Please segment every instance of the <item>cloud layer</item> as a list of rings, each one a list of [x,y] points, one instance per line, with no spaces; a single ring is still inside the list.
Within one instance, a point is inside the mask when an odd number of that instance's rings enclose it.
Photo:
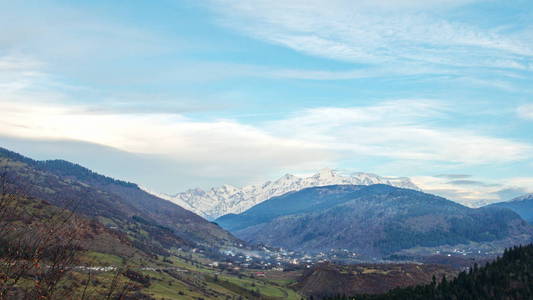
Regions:
[[[286,47],[309,55],[350,62],[368,64],[425,65],[464,67],[483,67],[531,70],[530,60],[533,55],[533,48],[529,40],[530,31],[520,31],[509,34],[504,31],[505,27],[483,27],[469,22],[469,18],[459,19],[444,18],[439,12],[444,12],[479,1],[458,0],[454,1],[351,1],[347,0],[319,1],[309,1],[293,0],[277,2],[258,0],[241,2],[221,0],[213,0],[223,24],[253,37]]]
[[[532,183],[526,175],[532,162],[533,145],[529,139],[533,107],[522,99],[531,99],[532,28],[522,0],[509,3],[510,16],[484,15],[483,5],[506,8],[496,1],[468,0],[422,0],[240,1],[213,0],[203,3],[179,1],[145,7],[114,5],[53,5],[33,6],[12,2],[0,12],[0,24],[7,29],[0,35],[0,138],[9,145],[42,153],[41,158],[69,158],[115,176],[145,183],[160,191],[173,192],[196,185],[247,184],[289,172],[304,174],[326,166],[390,175],[411,176],[425,189],[463,201],[484,199],[497,200],[528,190]],[[177,19],[173,9],[190,17]],[[115,161],[121,165],[108,168]]]
[[[492,137],[461,129],[431,126],[431,120],[448,117],[448,108],[438,101],[422,100],[400,100],[384,102],[369,106],[344,108],[332,107],[315,108],[297,112],[287,118],[265,122],[252,126],[233,120],[198,121],[178,114],[148,113],[125,114],[109,112],[99,114],[78,105],[52,105],[33,102],[17,103],[3,99],[0,103],[0,109],[3,113],[0,135],[29,139],[78,141],[102,145],[132,153],[144,155],[156,155],[183,164],[190,164],[215,176],[238,172],[255,177],[259,174],[269,174],[277,170],[306,171],[358,157],[387,159],[406,166],[415,163],[424,162],[426,172],[439,164],[451,164],[459,167],[513,162],[531,158],[533,145],[506,139]],[[467,186],[463,183],[447,179],[448,184]],[[467,184],[478,187],[483,185]]]
[[[0,136],[45,141],[67,141],[99,145],[120,151],[169,162],[169,169],[187,165],[191,170],[188,175],[196,178],[203,176],[212,177],[214,181],[240,177],[239,181],[246,183],[246,178],[261,180],[268,174],[279,172],[311,172],[324,166],[336,166],[350,160],[377,161],[374,165],[364,165],[375,170],[383,167],[384,161],[395,166],[387,173],[416,167],[418,172],[429,173],[438,168],[462,168],[472,166],[503,164],[532,159],[533,145],[520,141],[487,135],[473,130],[441,125],[459,112],[445,101],[429,99],[405,99],[382,101],[372,104],[344,107],[322,106],[294,111],[286,117],[250,124],[234,119],[207,118],[201,120],[173,111],[146,109],[146,105],[125,110],[105,104],[84,104],[71,101],[72,97],[64,92],[79,87],[63,86],[59,93],[56,88],[58,82],[44,70],[42,63],[23,56],[5,56],[0,59],[0,85],[4,91],[0,97],[1,120]],[[455,190],[455,198],[479,197],[481,188],[495,188],[481,184],[464,184],[467,180],[471,183],[477,182],[454,174],[429,180],[425,179],[427,189]],[[523,117],[528,116],[528,105],[518,109]]]
[[[438,119],[445,119],[455,112],[446,107],[442,102],[427,100],[396,100],[365,107],[340,108],[330,107],[316,108],[297,113],[294,117],[273,122],[272,130],[283,135],[311,141],[319,141],[323,146],[336,151],[342,151],[351,155],[380,156],[397,160],[406,160],[453,163],[466,165],[473,164],[500,163],[526,159],[531,157],[532,145],[501,138],[492,137],[459,128],[445,128],[432,125]]]
[[[450,181],[440,176],[416,176],[412,178],[416,184],[427,192],[436,194],[456,201],[467,206],[474,207],[479,207],[495,202],[508,201],[516,197],[524,194],[533,192],[533,177],[514,177],[496,180],[487,180],[483,179],[469,180],[454,180]]]

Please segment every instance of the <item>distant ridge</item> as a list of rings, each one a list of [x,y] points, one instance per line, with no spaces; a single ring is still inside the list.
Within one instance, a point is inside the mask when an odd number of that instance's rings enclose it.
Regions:
[[[500,202],[488,205],[494,207],[502,207],[507,208],[512,210],[522,217],[525,220],[531,224],[533,224],[533,194],[525,194],[527,195],[520,196],[506,202]]]
[[[342,175],[338,171],[327,168],[323,168],[317,173],[309,177],[300,177],[289,174],[287,174],[274,181],[268,181],[262,184],[254,185],[250,185],[240,188],[230,185],[226,185],[216,188],[212,188],[206,191],[200,188],[192,189],[174,195],[162,194],[145,190],[161,198],[169,200],[207,219],[212,220],[224,215],[232,213],[237,214],[242,212],[264,201],[273,197],[282,195],[289,192],[298,191],[309,187],[313,187],[333,185],[361,185],[384,184],[397,187],[409,189],[420,190],[409,178],[403,177],[384,177],[374,174],[358,172],[347,175]]]
[[[347,249],[368,258],[381,258],[390,255],[403,255],[407,253],[418,255],[428,255],[452,245],[454,249],[471,253],[483,250],[497,253],[510,246],[533,242],[533,228],[529,225],[514,212],[506,208],[490,207],[472,209],[441,197],[410,189],[405,189],[382,184],[368,186],[360,185],[335,185],[319,187],[313,187],[271,198],[239,214],[229,214],[218,218],[215,222],[245,241],[255,244],[264,244],[293,250],[316,253],[333,249]]]

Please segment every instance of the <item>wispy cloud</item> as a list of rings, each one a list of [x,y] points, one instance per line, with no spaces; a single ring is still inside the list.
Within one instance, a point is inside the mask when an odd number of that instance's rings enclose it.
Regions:
[[[454,179],[464,179],[472,177],[472,175],[462,174],[440,174],[438,175],[433,176],[436,177],[441,178]]]
[[[399,160],[412,160],[442,162],[469,165],[515,161],[530,158],[533,146],[529,144],[512,140],[487,136],[460,128],[438,127],[431,124],[440,118],[447,118],[447,114],[451,113],[445,105],[438,101],[426,100],[397,100],[364,107],[341,108],[335,107],[314,108],[301,112],[290,118],[273,122],[270,129],[279,135],[317,142],[335,151],[344,152],[348,155],[362,155],[379,156]]]
[[[24,140],[72,143],[79,145],[98,145],[130,154],[159,157],[158,168],[182,168],[180,175],[200,180],[208,174],[225,183],[231,178],[240,182],[278,172],[306,172],[326,166],[338,167],[347,161],[371,161],[360,170],[400,175],[414,165],[418,175],[448,172],[452,174],[419,179],[429,189],[461,199],[501,199],[497,192],[518,191],[532,184],[527,178],[515,178],[501,184],[468,176],[471,166],[498,166],[512,162],[531,164],[533,145],[523,133],[505,137],[506,131],[489,131],[479,110],[491,110],[491,124],[517,115],[524,119],[533,119],[533,108],[528,103],[517,109],[514,101],[491,101],[515,93],[527,98],[532,65],[531,27],[482,24],[461,11],[470,5],[481,6],[484,0],[423,0],[239,1],[214,0],[207,2],[218,18],[204,34],[203,30],[175,33],[183,24],[195,26],[213,16],[202,11],[200,20],[174,24],[148,18],[141,22],[132,22],[131,11],[105,14],[81,6],[51,5],[38,8],[10,1],[0,13],[0,27],[5,28],[0,37],[0,135]],[[185,51],[216,36],[220,40],[231,40],[229,50],[210,45],[198,51]],[[251,40],[246,36],[283,47],[271,47],[262,43],[241,47]],[[228,33],[227,28],[244,33],[245,37]],[[223,111],[226,118],[214,117],[213,112]],[[262,55],[271,55],[272,59],[262,61]],[[227,26],[221,31],[216,24]],[[356,163],[345,168],[355,169]]]
[[[448,183],[454,185],[465,185],[482,186],[486,186],[484,187],[491,186],[500,186],[499,184],[487,183],[479,181],[473,180],[453,180],[448,182]]]
[[[527,104],[520,106],[517,110],[518,116],[524,119],[526,119],[533,120],[533,104]]]
[[[244,159],[251,161],[282,161],[295,163],[319,157],[325,158],[316,144],[286,139],[269,135],[259,129],[229,120],[215,120],[208,122],[195,121],[176,114],[117,114],[107,113],[103,114],[89,113],[82,107],[42,105],[31,103],[18,104],[0,101],[0,107],[3,113],[1,134],[5,135],[37,139],[69,139],[100,144],[135,153],[167,155],[171,158],[216,165],[222,163],[232,162],[235,164]]]
[[[509,178],[505,178],[497,180],[486,180],[482,179],[476,180],[464,180],[450,181],[440,177],[432,176],[416,176],[412,178],[417,185],[426,191],[432,193],[448,198],[471,207],[478,207],[497,202],[507,201],[513,198],[524,194],[533,192],[533,177]]]
[[[0,99],[0,110],[2,114],[0,121],[0,136],[15,138],[46,141],[72,141],[104,146],[131,153],[163,157],[170,162],[178,162],[195,168],[191,173],[202,173],[214,176],[253,176],[253,174],[266,173],[273,169],[310,168],[320,168],[324,162],[333,161],[334,154],[324,150],[321,145],[272,135],[259,128],[228,119],[197,120],[186,117],[182,113],[212,108],[204,108],[201,103],[193,102],[194,106],[184,106],[187,102],[171,103],[157,102],[157,104],[135,103],[131,98],[126,101],[114,101],[110,104],[103,103],[78,103],[68,91],[79,87],[66,85],[58,87],[60,83],[51,75],[46,72],[43,63],[22,55],[0,56],[0,85],[3,89]]]
[[[124,57],[149,51],[161,51],[170,44],[159,36],[138,26],[131,26],[127,23],[97,15],[83,9],[79,9],[72,5],[66,5],[62,6],[47,4],[33,6],[18,2],[4,2],[0,11],[0,26],[4,29],[0,38],[0,50],[18,53],[31,54],[41,57],[52,58],[56,61],[78,59],[89,56],[92,60]]]
[[[29,139],[52,140],[69,140],[102,145],[127,152],[145,155],[156,155],[178,163],[192,165],[215,176],[231,175],[235,173],[246,174],[252,178],[282,170],[311,170],[353,157],[377,157],[398,162],[407,161],[417,161],[424,162],[426,173],[443,163],[460,166],[504,163],[531,158],[533,146],[508,139],[496,138],[460,129],[432,126],[434,119],[446,118],[451,109],[437,100],[400,100],[384,102],[373,105],[347,108],[323,107],[300,111],[287,118],[249,126],[236,120],[219,119],[199,121],[176,113],[138,112],[126,114],[107,111],[100,113],[81,105],[44,104],[35,102],[12,102],[0,96],[0,108],[2,112],[0,135]],[[455,174],[422,178],[422,187],[434,192],[447,195],[443,190],[452,191],[457,199],[480,199],[489,193],[493,199],[500,199],[493,194],[504,188],[490,183],[469,179],[467,175]],[[512,183],[522,188],[528,181],[520,182],[516,180]]]
[[[0,87],[3,93],[11,93],[13,94],[19,91],[30,89],[35,87],[37,82],[42,82],[46,80],[47,76],[44,72],[41,71],[43,63],[29,57],[20,55],[4,55],[0,57]]]
[[[343,0],[323,1],[305,1],[295,0],[276,2],[261,0],[241,2],[221,0],[214,0],[223,24],[257,38],[293,49],[310,55],[351,62],[377,64],[386,63],[418,63],[464,67],[488,67],[530,70],[532,66],[523,59],[533,57],[533,49],[527,38],[527,32],[510,35],[501,32],[501,28],[485,28],[470,22],[466,17],[463,21],[447,19],[441,14],[434,13],[436,9],[441,12],[477,1],[347,1]]]
[[[45,71],[43,63],[22,55],[0,56],[0,86],[4,89],[0,99],[0,135],[25,139],[75,141],[106,146],[126,152],[145,155],[156,155],[176,164],[190,166],[192,177],[202,173],[221,178],[228,177],[257,178],[280,171],[306,172],[355,157],[372,158],[403,164],[418,163],[424,166],[418,171],[430,175],[442,164],[451,164],[459,167],[513,162],[531,158],[533,145],[461,128],[442,125],[441,121],[450,119],[456,111],[444,101],[428,99],[411,99],[384,101],[372,104],[345,107],[327,106],[296,110],[287,117],[250,125],[235,119],[194,119],[159,102],[160,106],[139,106],[134,103],[113,101],[112,105],[75,103],[67,91],[80,87],[63,85],[58,89],[59,82]],[[480,184],[465,184],[467,174],[434,176],[426,186],[431,190],[450,191],[458,199],[475,199],[486,196],[488,187],[494,194],[498,188]],[[510,185],[524,187],[528,180]]]

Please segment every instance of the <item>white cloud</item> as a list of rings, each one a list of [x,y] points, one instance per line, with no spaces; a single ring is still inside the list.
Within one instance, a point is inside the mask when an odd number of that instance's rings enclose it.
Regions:
[[[319,145],[308,142],[272,136],[267,134],[259,129],[229,120],[216,120],[208,122],[197,122],[175,114],[119,114],[107,113],[102,115],[87,111],[82,107],[40,105],[35,103],[12,103],[4,101],[0,103],[2,113],[0,135],[36,139],[74,140],[104,145],[134,153],[163,155],[173,160],[185,161],[192,164],[234,167],[243,164],[254,166],[269,164],[288,167],[311,163],[316,160],[324,161],[332,158]]]
[[[321,145],[295,139],[289,139],[268,134],[260,128],[250,126],[231,120],[220,119],[207,121],[199,121],[187,118],[169,109],[154,109],[153,105],[146,109],[146,104],[138,108],[133,104],[126,113],[120,110],[121,105],[115,101],[111,104],[101,106],[97,104],[78,104],[67,91],[80,88],[73,86],[62,86],[58,88],[59,83],[50,75],[43,70],[44,64],[27,56],[19,55],[0,56],[0,87],[2,91],[0,98],[0,135],[7,137],[47,141],[75,141],[105,146],[132,153],[154,155],[173,161],[173,165],[181,164],[196,168],[189,173],[212,173],[208,176],[250,176],[254,174],[267,173],[274,169],[320,168],[324,164],[333,161],[335,154],[325,150]]]
[[[428,125],[429,120],[446,117],[448,108],[442,102],[427,100],[409,100],[385,102],[370,106],[345,108],[331,107],[315,108],[297,112],[291,117],[254,127],[229,120],[217,120],[200,122],[175,114],[167,114],[159,112],[126,114],[107,110],[104,114],[93,108],[81,105],[64,105],[69,97],[53,88],[56,84],[49,75],[41,71],[41,63],[22,56],[5,56],[0,59],[0,84],[4,91],[0,98],[0,107],[2,113],[0,134],[35,139],[68,139],[100,144],[131,152],[161,154],[189,161],[206,163],[236,162],[244,158],[254,161],[282,161],[284,165],[315,161],[319,164],[326,164],[334,157],[361,155],[398,159],[451,162],[469,164],[518,160],[527,156],[531,146],[515,142],[450,128],[434,128]]]
[[[8,94],[0,96],[0,109],[2,113],[0,134],[9,136],[36,139],[65,139],[99,144],[130,152],[163,155],[175,160],[230,168],[243,163],[265,169],[266,165],[295,169],[310,165],[317,166],[330,165],[334,162],[358,156],[398,161],[412,161],[425,162],[427,168],[434,164],[449,163],[463,166],[512,162],[531,158],[532,145],[507,139],[487,136],[472,131],[456,128],[434,126],[435,121],[448,118],[453,111],[439,100],[398,100],[357,107],[320,107],[295,112],[287,118],[256,125],[247,125],[234,120],[215,120],[199,121],[173,113],[133,111],[127,114],[111,111],[100,113],[92,107],[45,102],[29,101],[23,92],[13,94],[23,96],[15,100]]]
[[[433,12],[458,7],[475,1],[352,1],[345,0],[321,1],[305,1],[295,0],[274,2],[265,0],[239,1],[214,0],[215,6],[220,14],[222,23],[256,38],[287,47],[311,55],[353,62],[365,63],[418,62],[443,65],[464,66],[479,66],[502,67],[502,61],[509,68],[527,69],[531,67],[518,58],[533,56],[533,49],[526,39],[518,34],[512,37],[501,33],[498,29],[483,29],[467,22],[449,21]]]
[[[533,177],[514,177],[506,179],[504,181],[508,186],[513,187],[515,188],[520,187],[524,188],[528,193],[533,193]]]
[[[527,104],[520,106],[517,111],[518,114],[521,118],[526,119],[533,120],[533,104]]]
[[[414,160],[453,163],[467,165],[508,162],[531,158],[532,145],[501,138],[490,137],[462,129],[431,126],[435,119],[446,118],[447,108],[441,102],[426,100],[402,100],[381,103],[372,106],[347,108],[326,107],[310,109],[299,113],[290,118],[273,122],[270,126],[270,130],[281,136],[290,137],[297,137],[301,140],[317,142],[334,151],[343,152],[347,155],[358,155],[380,157],[398,160]]]
[[[337,71],[317,70],[293,69],[258,69],[254,72],[249,73],[250,76],[261,76],[275,78],[279,78],[317,80],[346,80],[366,78],[391,77],[409,75],[434,74],[446,74],[453,75],[457,72],[443,68],[438,69],[417,65],[406,66],[398,64],[388,66],[368,68],[362,68],[350,70]]]
[[[477,185],[459,185],[454,183],[447,179],[433,176],[413,176],[412,181],[425,191],[442,196],[449,199],[456,201],[464,205],[472,207],[477,207],[485,205],[489,203],[501,201],[501,200],[495,193],[501,189],[501,186],[490,187]]]
[[[3,89],[0,99],[0,135],[26,139],[79,141],[111,147],[132,153],[154,155],[170,162],[168,166],[187,165],[189,176],[199,178],[208,174],[221,180],[228,177],[262,179],[268,174],[316,170],[324,166],[335,166],[339,162],[355,157],[369,158],[401,164],[405,162],[418,163],[418,174],[427,174],[443,164],[462,166],[503,163],[531,158],[532,145],[507,139],[493,137],[459,128],[436,126],[438,120],[446,120],[455,112],[441,101],[418,99],[397,100],[353,107],[319,107],[296,111],[289,117],[251,126],[235,120],[216,119],[199,121],[174,113],[166,113],[162,110],[152,111],[134,110],[126,114],[112,109],[99,110],[97,105],[70,104],[73,98],[64,93],[65,87],[57,90],[58,83],[43,70],[43,64],[28,57],[12,55],[0,57],[0,85]],[[463,187],[459,189],[440,183],[434,184],[433,190],[450,190],[460,199],[475,199],[491,192]],[[529,181],[516,179],[509,186],[525,186]],[[310,76],[331,76],[331,74],[316,73]],[[278,74],[278,76],[299,76],[302,74]],[[347,72],[346,76],[358,76]]]
[[[5,55],[0,57],[0,88],[5,96],[6,93],[13,93],[27,89],[28,89],[34,86],[36,81],[39,81],[46,77],[46,74],[39,70],[43,67],[42,63],[31,58],[19,55]]]
[[[427,192],[439,195],[458,202],[469,207],[478,207],[497,202],[507,201],[514,197],[527,193],[533,193],[533,178],[529,177],[518,177],[506,178],[498,180],[483,180],[479,181],[471,180],[453,180],[439,176],[415,176],[411,178],[415,184]],[[471,182],[474,184],[464,184],[463,181],[467,182]],[[511,193],[511,196],[506,195]]]
[[[247,177],[251,180],[263,179],[266,174],[276,174],[280,172],[304,172],[318,169],[324,166],[335,166],[338,162],[357,157],[364,159],[369,158],[409,165],[414,163],[423,166],[416,169],[419,174],[433,172],[442,164],[453,164],[457,167],[511,162],[531,158],[532,145],[505,139],[492,137],[461,129],[431,125],[436,121],[448,118],[453,110],[438,100],[397,100],[356,107],[319,107],[296,112],[287,118],[254,125],[247,125],[234,120],[213,120],[199,121],[174,113],[149,112],[135,111],[127,114],[106,110],[102,114],[91,106],[62,104],[50,101],[37,102],[28,100],[28,96],[49,100],[48,95],[40,93],[28,95],[23,87],[18,92],[0,95],[0,135],[26,139],[76,141],[102,145],[132,153],[157,156],[169,161],[169,166],[188,165],[190,176],[208,176],[212,178],[240,178]],[[441,178],[415,177],[415,182],[429,191],[476,206],[479,199],[497,200],[495,187],[485,186],[459,186],[444,182]],[[509,180],[508,186],[524,187],[533,183],[526,178]]]

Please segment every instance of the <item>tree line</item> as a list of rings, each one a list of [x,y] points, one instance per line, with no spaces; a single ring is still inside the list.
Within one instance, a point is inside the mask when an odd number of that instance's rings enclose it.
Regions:
[[[533,244],[522,246],[516,246],[506,250],[501,257],[480,267],[476,264],[468,270],[460,273],[453,279],[442,278],[438,281],[434,276],[431,283],[412,287],[394,289],[384,294],[376,295],[356,295],[348,296],[340,295],[323,298],[329,300],[403,300],[407,299],[414,300],[479,300],[483,299],[504,300],[514,300],[533,299]]]

